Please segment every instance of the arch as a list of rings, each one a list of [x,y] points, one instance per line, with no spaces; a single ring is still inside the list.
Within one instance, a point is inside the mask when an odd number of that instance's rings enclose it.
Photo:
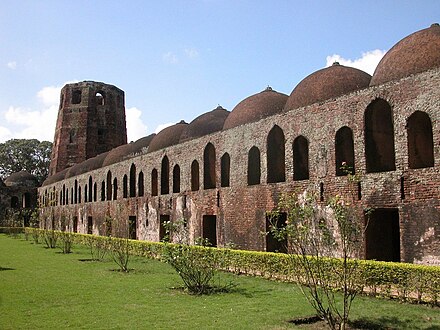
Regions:
[[[173,169],[173,193],[180,193],[180,169],[179,165],[176,164]]]
[[[260,156],[260,152],[258,148],[254,146],[249,150],[248,155],[248,164],[247,179],[248,185],[253,185],[260,184],[261,174]]]
[[[82,201],[82,193],[81,186],[79,186],[78,189],[78,203],[81,203]]]
[[[98,91],[95,95],[95,102],[97,106],[104,105],[105,105],[105,93],[101,91]]]
[[[135,197],[136,195],[136,168],[135,164],[132,164],[130,168],[130,192],[129,190],[130,197]]]
[[[427,113],[420,111],[416,111],[407,119],[407,126],[408,158],[409,168],[415,169],[419,168],[434,167],[434,148],[432,126],[431,119]]]
[[[118,194],[117,195],[118,191],[118,184],[116,176],[113,181],[113,200],[117,200]]]
[[[366,109],[364,117],[365,145],[366,171],[369,172],[376,172],[391,171],[395,170],[395,158],[394,131],[391,107],[388,102],[382,99],[375,99]]]
[[[109,171],[107,172],[106,181],[107,188],[106,191],[106,198],[108,201],[112,199],[112,175],[111,171]]]
[[[101,184],[101,201],[105,201],[106,198],[106,194],[105,181],[102,181]]]
[[[345,126],[339,129],[336,133],[335,138],[335,170],[336,176],[344,176],[348,174],[348,172],[355,173],[354,151],[353,132],[349,127]]]
[[[84,190],[84,202],[88,202],[88,186],[86,183]],[[61,201],[64,195],[63,192],[61,192],[61,197],[60,199]]]
[[[63,185],[62,194],[62,205],[66,205],[66,189],[65,185]]]
[[[282,130],[279,126],[275,125],[271,130],[268,135],[267,140],[267,183],[285,182],[285,141],[284,134]]]
[[[81,90],[76,90],[72,91],[71,103],[74,104],[80,104],[81,102],[82,94]]]
[[[199,163],[196,161],[198,160],[194,160],[191,165],[191,190],[193,191],[195,191],[199,190],[200,186],[199,177]]]
[[[89,176],[89,200],[87,201],[92,202],[93,197],[91,196],[93,196],[92,193],[93,187],[92,182],[92,178],[93,177]]]
[[[294,180],[305,180],[309,179],[309,149],[308,140],[303,136],[301,135],[294,139],[293,146],[293,160]]]
[[[97,183],[95,182],[93,186],[93,191],[94,189],[93,194],[93,201],[96,202],[97,200]]]
[[[158,194],[158,173],[157,169],[154,168],[151,173],[151,195],[153,196],[157,196]]]
[[[65,205],[68,205],[69,203],[69,190],[67,187],[66,192],[65,199],[66,197],[65,201]]]
[[[230,157],[228,153],[224,153],[222,157],[221,158],[221,187],[229,187],[230,185]]]
[[[215,148],[212,143],[208,143],[205,148],[204,151],[204,189],[211,189],[216,187],[216,181],[215,160],[216,156],[215,155]]]
[[[71,198],[70,204],[74,204],[74,190],[72,186],[71,189],[71,196],[70,194]]]
[[[123,180],[123,198],[127,198],[128,196],[128,179],[127,175],[124,175]]]
[[[165,155],[162,160],[161,165],[161,194],[168,194],[169,192],[169,161],[167,156]]]
[[[138,175],[138,196],[140,197],[144,196],[144,175],[142,171],[140,171]]]
[[[78,202],[78,182],[76,179],[74,182],[74,203],[77,204]]]

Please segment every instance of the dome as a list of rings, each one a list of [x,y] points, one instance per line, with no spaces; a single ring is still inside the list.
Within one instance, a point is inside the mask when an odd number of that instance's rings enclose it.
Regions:
[[[67,172],[66,173],[65,178],[69,178],[75,176],[94,170],[102,167],[105,159],[109,152],[105,152],[98,155],[94,157],[88,159],[69,168]]]
[[[336,61],[332,66],[316,71],[305,78],[296,86],[290,95],[285,106],[285,111],[298,108],[340,96],[369,86],[371,76],[365,72],[358,69],[341,65]]]
[[[54,174],[55,175],[50,176],[43,182],[42,186],[44,186],[49,185],[62,180],[65,179],[67,171],[71,169],[69,168],[67,168],[63,170]]]
[[[234,108],[225,121],[223,129],[227,129],[239,126],[245,124],[257,121],[266,117],[282,112],[288,97],[287,95],[275,91],[268,87],[267,89],[254,95],[250,96],[243,100]]]
[[[413,74],[422,72],[440,66],[440,28],[439,24],[432,24],[431,27],[418,31],[404,38],[392,47],[385,55],[379,63],[374,73],[370,84],[371,86],[378,85],[405,77]]]
[[[132,153],[133,142],[130,142],[132,143],[122,145],[112,149],[113,150],[109,151],[105,159],[104,160],[102,165],[103,167],[114,164],[123,160],[130,154]]]
[[[28,172],[24,171],[20,171],[20,172],[13,173],[8,177],[5,179],[4,184],[9,187],[15,186],[28,187],[37,187],[39,186],[37,178]]]
[[[152,140],[149,146],[148,152],[156,151],[179,143],[181,134],[188,125],[188,124],[182,121],[181,122],[166,128],[159,132]]]
[[[147,151],[150,144],[152,140],[156,134],[153,133],[145,137],[139,139],[132,144],[132,151],[133,155],[134,155],[145,152]]]
[[[203,114],[194,119],[185,129],[182,133],[180,138],[180,142],[186,141],[213,133],[222,130],[224,123],[230,112],[220,106],[217,107],[217,108],[209,112]]]

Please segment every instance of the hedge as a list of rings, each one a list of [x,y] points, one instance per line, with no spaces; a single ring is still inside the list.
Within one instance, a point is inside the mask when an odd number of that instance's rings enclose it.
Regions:
[[[384,262],[369,260],[349,260],[350,263],[357,263],[357,272],[355,276],[356,286],[362,287],[365,293],[385,297],[394,297],[413,302],[428,302],[440,306],[440,267],[404,263]],[[298,256],[279,253],[249,251],[243,250],[235,250],[224,248],[207,248],[217,253],[222,261],[219,267],[224,270],[239,274],[251,275],[288,281],[292,281],[294,272],[292,259]],[[171,243],[152,242],[135,240],[128,240],[130,245],[130,252],[134,255],[150,258],[161,259],[165,247],[170,248],[179,246]],[[342,259],[334,258],[310,258],[312,262],[326,263],[323,268],[329,270],[327,276],[335,278],[335,274],[342,268]],[[74,243],[87,245],[91,239],[96,240],[122,239],[76,233]],[[33,228],[26,228],[24,233],[28,236],[42,235],[45,230]],[[195,249],[207,249],[199,246],[191,246]]]

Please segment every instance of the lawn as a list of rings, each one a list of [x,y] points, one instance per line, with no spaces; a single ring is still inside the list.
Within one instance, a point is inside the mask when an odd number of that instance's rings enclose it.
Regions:
[[[127,274],[117,271],[117,266],[109,259],[103,262],[91,261],[89,251],[84,247],[75,245],[73,254],[62,254],[60,249],[47,249],[42,244],[37,245],[23,239],[15,239],[0,234],[0,329],[219,329],[286,329],[297,328],[289,320],[313,315],[313,311],[295,285],[270,281],[259,278],[221,274],[219,281],[233,284],[231,292],[200,296],[189,295],[181,289],[182,283],[179,277],[170,266],[157,261],[133,256],[129,266],[134,270]],[[440,309],[427,306],[405,304],[393,301],[358,296],[354,303],[351,321],[377,329],[440,329]],[[314,329],[323,324],[301,325],[301,328]]]

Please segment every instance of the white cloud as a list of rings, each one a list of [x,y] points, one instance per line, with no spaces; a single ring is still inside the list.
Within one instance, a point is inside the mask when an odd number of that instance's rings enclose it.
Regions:
[[[43,87],[37,94],[38,99],[46,106],[48,106],[57,105],[60,99],[60,92],[62,87],[58,86],[46,86],[48,87]]]
[[[127,132],[127,136],[128,142],[137,140],[147,135],[147,127],[142,121],[141,116],[142,112],[134,106],[130,108],[126,109],[126,118]]]
[[[12,70],[15,70],[17,66],[17,62],[15,61],[11,61],[7,63],[7,67]]]
[[[350,66],[364,71],[372,75],[377,65],[387,51],[383,50],[375,49],[367,52],[363,52],[361,57],[353,60],[344,58],[340,55],[336,54],[329,56],[327,56],[326,61],[326,67],[331,66],[334,62],[338,62],[342,65]]]
[[[11,132],[8,128],[0,126],[0,143],[4,141],[6,141],[10,139],[12,135],[11,136]]]
[[[178,63],[178,59],[176,55],[172,52],[171,51],[166,53],[162,56],[163,61],[170,64],[176,64]]]
[[[193,48],[189,48],[191,49],[185,49],[185,53],[188,58],[193,59],[197,58],[199,56],[199,52],[195,49]]]
[[[161,124],[157,126],[154,133],[156,133],[156,134],[160,132],[162,130],[170,126],[174,125],[174,123],[163,123],[165,124]]]

